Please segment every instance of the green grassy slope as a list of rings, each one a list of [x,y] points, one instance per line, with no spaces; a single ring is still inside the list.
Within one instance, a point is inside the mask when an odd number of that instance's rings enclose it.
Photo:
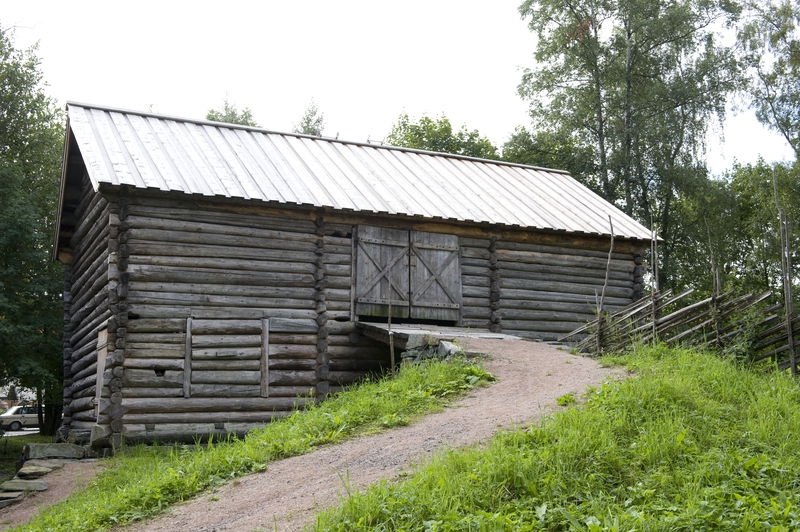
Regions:
[[[447,453],[402,483],[385,483],[346,500],[343,506],[318,517],[317,530],[397,530],[442,531],[547,530],[605,531],[800,530],[800,387],[786,375],[756,373],[704,353],[658,347],[622,359],[634,373],[630,379],[589,391],[585,404],[559,413],[539,427],[501,434],[486,448]]]

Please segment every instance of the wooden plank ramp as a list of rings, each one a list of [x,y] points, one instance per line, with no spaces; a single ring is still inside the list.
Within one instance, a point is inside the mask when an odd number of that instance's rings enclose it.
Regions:
[[[413,324],[392,324],[392,333],[395,349],[407,350],[430,345],[438,345],[441,340],[452,341],[462,338],[500,339],[507,340],[520,340],[520,337],[498,333],[494,333],[486,329]],[[388,345],[389,341],[388,324],[384,323],[378,323],[358,322],[357,327],[362,330],[364,335]]]

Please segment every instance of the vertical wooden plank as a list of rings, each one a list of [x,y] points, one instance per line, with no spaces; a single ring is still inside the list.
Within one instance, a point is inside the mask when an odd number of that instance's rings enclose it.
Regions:
[[[102,395],[103,381],[103,377],[108,350],[107,343],[107,329],[103,328],[98,333],[97,348],[96,379],[94,409],[95,418],[99,416],[99,408]]]
[[[261,383],[261,397],[269,397],[269,341],[270,321],[267,317],[262,320],[261,363],[260,361]]]
[[[183,387],[184,397],[189,398],[191,394],[191,374],[192,370],[191,366],[192,358],[192,317],[188,317],[186,327],[185,353],[184,364],[184,370],[183,374],[184,378]]]

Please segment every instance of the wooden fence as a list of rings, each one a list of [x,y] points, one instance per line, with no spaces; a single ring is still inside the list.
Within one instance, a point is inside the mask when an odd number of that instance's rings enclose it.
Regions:
[[[680,308],[676,303],[692,293],[691,289],[675,295],[670,291],[654,293],[616,312],[605,314],[562,337],[560,341],[577,341],[576,348],[581,351],[596,354],[620,349],[634,341],[649,342],[655,339],[671,344],[693,345],[721,350],[736,346],[752,360],[757,361],[772,358],[781,370],[791,368],[793,375],[797,374],[796,354],[800,343],[800,315],[786,320],[782,305],[763,306],[764,301],[770,297],[770,293],[735,295],[731,292],[719,294]]]

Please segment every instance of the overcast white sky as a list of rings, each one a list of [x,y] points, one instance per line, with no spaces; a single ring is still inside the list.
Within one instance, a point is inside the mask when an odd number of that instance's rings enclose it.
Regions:
[[[226,95],[241,108],[249,107],[261,127],[288,132],[314,97],[325,116],[324,134],[350,140],[382,139],[404,109],[412,117],[445,113],[456,128],[464,123],[501,145],[517,125],[528,125],[525,103],[515,94],[522,68],[532,65],[534,39],[516,10],[522,0],[405,0],[401,2],[354,0],[326,1],[155,1],[117,2],[103,1],[3,0],[0,4],[0,26],[16,26],[16,46],[40,43],[39,54],[50,93],[63,105],[67,100],[139,110],[202,119],[209,109],[220,107]],[[714,173],[727,169],[735,158],[743,162],[755,161],[760,153],[768,161],[791,159],[791,151],[783,139],[761,127],[750,112],[728,119],[723,145],[716,131],[709,140],[709,162]]]

